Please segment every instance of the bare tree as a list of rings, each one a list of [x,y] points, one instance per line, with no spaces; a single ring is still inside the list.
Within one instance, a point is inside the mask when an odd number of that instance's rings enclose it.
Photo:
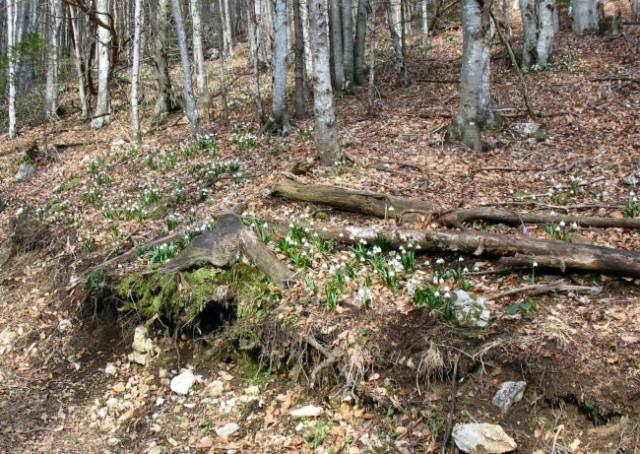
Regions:
[[[96,9],[95,13],[96,17],[109,27],[101,26],[97,26],[98,78],[98,97],[94,117],[91,123],[92,128],[100,128],[107,125],[111,122],[111,100],[110,87],[111,69],[110,50],[112,34],[110,30],[111,25],[110,0],[96,0]]]
[[[399,83],[403,86],[408,86],[408,77],[404,55],[404,44],[403,39],[404,33],[402,15],[402,7],[401,0],[389,0],[387,12],[388,14],[388,24],[392,39],[395,52],[395,68]]]
[[[192,127],[192,132],[195,137],[202,135],[202,130],[199,116],[193,92],[193,86],[191,76],[192,69],[188,51],[187,40],[185,26],[180,4],[180,0],[172,0],[172,9],[175,22],[183,72],[183,94],[186,106],[186,112]]]
[[[548,64],[551,54],[555,35],[554,18],[556,11],[555,0],[537,0],[534,6],[533,0],[520,0],[520,6],[522,18],[523,32],[523,55],[522,60],[524,68],[529,68],[535,64],[543,66]]]
[[[331,43],[331,47],[333,54],[333,59],[335,79],[336,85],[338,90],[344,90],[345,86],[345,81],[343,53],[342,26],[342,19],[340,7],[340,0],[331,0],[331,34],[332,38]]]
[[[198,101],[200,110],[207,119],[211,103],[211,99],[207,84],[207,76],[204,58],[204,54],[202,34],[201,5],[200,0],[190,0],[192,22],[193,52],[194,64],[196,68],[196,76],[198,91]]]
[[[429,41],[429,35],[428,12],[428,0],[420,0],[421,22],[421,40],[422,44],[427,44]]]
[[[81,108],[81,115],[86,118],[90,115],[89,110],[89,103],[86,91],[86,79],[84,73],[83,66],[82,49],[83,35],[80,30],[81,24],[79,8],[69,5],[70,23],[74,43],[74,63],[78,80],[78,84],[79,100]]]
[[[598,29],[599,22],[598,11],[598,0],[572,0],[571,7],[572,5],[572,21],[573,19],[572,28],[577,33],[584,33],[584,32]]]
[[[365,81],[364,76],[365,42],[367,23],[367,4],[368,0],[358,0],[358,4],[356,26],[356,34],[354,54],[354,78],[355,84],[360,85],[364,84]]]
[[[163,118],[170,112],[176,109],[178,105],[172,88],[166,53],[167,37],[167,30],[169,26],[169,0],[158,0],[155,13],[150,16],[153,24],[150,28],[153,34],[151,39],[152,53],[152,67],[155,74],[154,81],[156,88],[156,101],[153,115],[155,119],[159,119]]]
[[[295,38],[295,44],[294,48],[295,58],[295,112],[296,118],[303,118],[305,115],[306,93],[307,87],[306,87],[305,54],[305,48],[303,32],[303,21],[301,13],[300,2],[295,0],[293,2],[293,11]]]
[[[309,5],[311,37],[313,53],[314,106],[315,120],[315,126],[314,137],[317,149],[321,162],[325,165],[333,165],[343,160],[344,156],[340,148],[333,103],[333,94],[331,84],[329,46],[328,7],[327,0],[310,0]]]
[[[252,79],[254,102],[261,122],[264,124],[266,119],[262,102],[260,86],[260,71],[259,73],[260,55],[259,25],[257,19],[256,12],[260,6],[256,4],[256,0],[246,0],[248,26],[250,46],[250,54],[252,65]]]
[[[62,0],[49,0],[49,9],[50,21],[49,34],[50,32],[49,41],[51,47],[47,61],[46,88],[45,93],[46,115],[48,119],[55,119],[58,107],[57,103],[58,85],[58,74],[59,64],[58,60],[59,54],[59,41],[63,17]]]
[[[135,0],[134,21],[133,63],[132,68],[131,95],[131,106],[132,126],[135,139],[137,143],[141,143],[142,137],[140,123],[138,98],[139,94],[140,68],[140,55],[142,20],[142,0]]]
[[[9,96],[9,136],[11,140],[15,139],[17,135],[16,126],[16,86],[15,49],[15,27],[16,23],[15,8],[15,0],[6,0],[7,39],[8,55],[8,74]]]
[[[287,0],[275,0],[274,31],[273,62],[272,105],[272,116],[267,127],[272,133],[287,135],[290,131],[290,127],[287,109],[286,90],[287,80],[288,60],[287,55],[289,50],[288,41],[288,13]]]
[[[343,64],[343,68],[345,80],[345,88],[348,92],[352,90],[355,77],[354,74],[354,51],[353,28],[353,11],[352,0],[342,0],[341,4],[342,12],[342,22]]]

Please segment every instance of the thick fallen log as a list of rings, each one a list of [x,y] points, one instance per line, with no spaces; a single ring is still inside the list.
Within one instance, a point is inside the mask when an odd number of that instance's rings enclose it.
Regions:
[[[382,218],[403,218],[409,214],[424,214],[429,215],[440,211],[440,207],[435,204],[415,199],[400,198],[380,193],[356,190],[333,186],[307,183],[290,173],[283,173],[281,177],[272,190],[272,194],[292,199],[314,203],[320,203],[347,210],[354,211]]]
[[[539,258],[538,265],[563,270],[577,270],[633,277],[640,277],[640,252],[631,251],[586,244],[577,244],[551,239],[540,239],[528,236],[504,235],[470,230],[464,231],[425,231],[396,228],[384,228],[379,226],[367,227],[356,227],[348,226],[316,229],[313,233],[324,239],[331,239],[348,244],[355,244],[363,240],[370,242],[380,237],[394,247],[414,248],[423,251],[453,252],[504,257],[508,260],[512,258],[520,263],[531,266]]]
[[[566,216],[554,214],[530,213],[522,213],[490,207],[480,207],[468,209],[452,209],[446,210],[432,203],[415,199],[410,199],[391,196],[386,194],[304,182],[294,175],[284,173],[272,189],[272,194],[290,199],[328,205],[334,207],[371,215],[382,218],[395,218],[401,220],[430,217],[446,226],[462,228],[462,224],[476,219],[480,220],[510,224],[558,224],[562,222],[569,224],[576,224],[583,227],[640,229],[640,218],[616,218],[573,216]]]

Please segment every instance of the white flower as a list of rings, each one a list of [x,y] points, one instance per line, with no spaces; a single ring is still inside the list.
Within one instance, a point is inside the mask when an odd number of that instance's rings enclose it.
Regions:
[[[447,291],[444,295],[445,298],[450,298],[450,296],[451,296],[449,292]]]
[[[537,267],[538,265],[538,264],[535,260],[532,264],[533,267]]]
[[[435,291],[434,294],[435,297],[439,297],[440,295],[439,291]]]
[[[439,258],[436,260],[436,264],[441,264],[445,262],[445,260],[441,258]]]

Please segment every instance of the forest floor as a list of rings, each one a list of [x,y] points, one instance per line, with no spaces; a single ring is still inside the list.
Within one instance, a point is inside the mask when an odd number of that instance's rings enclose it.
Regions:
[[[292,223],[301,240],[305,224],[393,227],[395,222],[274,197],[269,192],[281,173],[297,162],[313,158],[312,119],[292,120],[294,133],[288,137],[258,136],[246,75],[232,89],[229,122],[212,121],[212,136],[190,145],[187,119],[175,114],[163,128],[147,134],[141,149],[128,144],[127,105],[116,105],[117,119],[108,128],[94,131],[74,113],[46,126],[50,154],[31,156],[37,173],[29,180],[17,182],[13,179],[29,145],[43,137],[43,125],[23,130],[17,142],[2,141],[0,156],[0,243],[14,232],[17,251],[0,269],[0,452],[100,453],[139,452],[438,452],[444,438],[451,399],[451,377],[455,368],[455,422],[499,423],[525,453],[638,453],[640,444],[640,293],[637,280],[606,275],[527,268],[504,268],[491,256],[415,251],[415,255],[328,244],[309,252],[298,243],[289,249],[261,223],[268,218]],[[300,178],[309,181],[421,199],[448,208],[498,206],[518,211],[615,217],[640,216],[640,207],[622,178],[640,168],[640,28],[632,24],[621,37],[577,36],[565,30],[558,35],[553,66],[525,76],[541,130],[529,137],[513,132],[513,123],[528,121],[516,74],[509,68],[507,52],[498,43],[492,53],[494,107],[504,116],[504,127],[484,134],[492,149],[481,155],[445,138],[446,126],[457,112],[462,38],[458,29],[440,33],[427,48],[416,46],[409,50],[410,87],[396,88],[389,46],[379,51],[377,117],[368,117],[366,93],[337,97],[338,130],[344,147],[361,165],[313,166]],[[254,319],[221,313],[225,326],[208,326],[202,315],[198,326],[180,331],[159,318],[149,326],[157,354],[146,368],[129,361],[134,327],[145,319],[138,313],[115,310],[126,303],[115,296],[118,277],[148,268],[153,261],[165,259],[176,244],[139,251],[139,256],[108,271],[108,275],[92,274],[86,288],[68,285],[85,270],[176,230],[196,229],[237,204],[246,204],[246,217],[281,260],[305,276],[290,289],[268,288],[253,301]],[[483,296],[558,279],[598,289],[592,295],[571,291],[531,296],[515,294],[490,300],[491,323],[484,329],[460,328],[442,306],[437,310],[417,297],[412,285],[444,295],[461,287]],[[528,235],[639,251],[640,237],[638,230],[528,225]],[[490,402],[499,385],[506,380],[526,380],[525,396],[505,415]],[[172,393],[168,383],[184,367],[199,377],[188,395]],[[15,236],[17,210],[34,210],[39,221]],[[472,229],[523,235],[522,228],[476,222]],[[319,415],[295,420],[289,411],[312,404],[322,408]],[[239,57],[228,63],[230,71],[250,73],[246,60]],[[445,229],[432,222],[408,225],[417,229]],[[370,256],[387,262],[376,269]],[[264,325],[238,326],[242,320]],[[447,452],[457,452],[450,439]]]

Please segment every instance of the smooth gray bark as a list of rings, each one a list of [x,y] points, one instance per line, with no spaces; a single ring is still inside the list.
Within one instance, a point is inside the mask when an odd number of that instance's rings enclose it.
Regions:
[[[334,70],[336,85],[338,90],[344,90],[345,86],[345,82],[343,52],[342,29],[342,18],[340,8],[340,0],[331,0],[331,35],[332,37],[331,44],[333,55]]]
[[[57,98],[58,91],[59,49],[60,34],[63,20],[62,0],[50,0],[49,4],[50,22],[49,32],[50,32],[49,40],[51,48],[49,52],[49,57],[47,60],[46,86],[45,93],[46,115],[49,120],[57,117],[57,111],[58,107]]]
[[[233,58],[234,54],[233,49],[233,33],[231,16],[231,12],[229,2],[231,0],[222,0],[222,10],[224,19],[223,24],[224,24],[223,28],[224,50],[225,55],[230,58]]]
[[[303,32],[303,21],[301,13],[300,2],[295,0],[293,2],[293,12],[295,43],[294,47],[295,61],[295,67],[294,71],[295,77],[295,112],[296,118],[300,119],[305,117],[306,92],[305,61],[305,48]]]
[[[421,20],[421,40],[422,44],[427,44],[429,41],[429,35],[428,12],[428,0],[420,0]]]
[[[286,94],[288,64],[288,13],[287,0],[275,0],[274,29],[273,70],[272,97],[272,116],[269,127],[271,132],[286,135],[290,132],[290,128],[287,109]]]
[[[153,34],[151,42],[152,48],[152,56],[154,75],[154,81],[156,89],[156,99],[153,116],[157,119],[163,118],[170,112],[176,109],[178,104],[174,93],[172,89],[166,53],[167,37],[167,32],[169,25],[169,0],[158,0],[155,12],[152,30]]]
[[[533,0],[519,0],[519,4],[521,13],[523,33],[523,44],[522,65],[524,69],[528,69],[537,62],[536,54],[537,40],[537,22],[536,9]]]
[[[111,122],[111,105],[110,82],[111,70],[110,51],[112,36],[110,30],[105,27],[97,26],[97,33],[98,73],[98,97],[93,119],[90,126],[97,129],[105,126]],[[111,25],[111,9],[110,0],[96,0],[96,14],[101,21],[107,25]]]
[[[193,92],[193,87],[191,75],[192,71],[188,52],[186,32],[180,4],[180,0],[172,0],[172,8],[177,34],[183,72],[183,92],[186,108],[186,112],[191,124],[193,136],[197,137],[202,135],[202,130],[199,116]]]
[[[131,93],[131,112],[133,133],[136,143],[141,143],[142,137],[140,122],[139,107],[139,103],[138,99],[139,95],[140,67],[140,56],[142,21],[142,0],[135,0],[134,21],[133,63],[132,68]]]
[[[403,86],[408,86],[408,81],[406,67],[404,59],[404,52],[402,34],[403,36],[402,21],[402,7],[401,0],[389,0],[387,12],[388,22],[390,32],[395,52],[395,70],[398,77],[399,84]]]
[[[9,117],[9,137],[11,140],[15,139],[17,135],[16,126],[16,82],[17,84],[14,49],[15,43],[15,27],[16,23],[15,10],[15,0],[6,0],[7,41],[8,53],[9,58],[8,67],[9,101],[8,111]]]
[[[85,118],[89,116],[89,104],[86,91],[86,79],[83,71],[82,48],[82,35],[80,30],[81,23],[79,17],[79,10],[75,7],[69,6],[69,9],[71,17],[71,24],[74,41],[74,64],[78,80],[78,85],[79,99],[82,117]]]
[[[311,36],[313,55],[314,102],[315,124],[314,138],[321,162],[325,165],[335,165],[342,160],[344,156],[340,148],[333,103],[333,94],[331,85],[329,43],[328,10],[327,0],[310,0],[309,5]]]
[[[552,52],[555,35],[554,17],[556,17],[556,0],[538,0],[536,5],[537,15],[537,26],[538,32],[536,48],[537,63],[542,66],[546,66],[549,62]]]
[[[365,80],[364,75],[365,48],[366,44],[365,41],[366,37],[367,21],[367,2],[370,0],[358,0],[356,27],[356,34],[354,56],[354,74],[355,84],[360,85],[364,84]]]
[[[202,13],[200,0],[190,0],[191,8],[192,25],[193,47],[193,53],[194,65],[196,69],[196,77],[198,93],[198,103],[201,111],[206,118],[208,118],[208,114],[211,104],[211,99],[207,83],[207,75],[204,57],[204,50],[202,34]]]
[[[252,65],[252,80],[254,100],[257,112],[262,123],[265,124],[265,116],[262,102],[260,86],[260,79],[259,66],[260,60],[259,25],[257,21],[256,13],[259,5],[256,5],[256,0],[246,0],[248,27],[250,46],[250,57]]]
[[[375,61],[376,39],[376,20],[377,0],[370,0],[371,9],[369,30],[370,34],[370,65],[369,76],[368,97],[369,105],[368,112],[369,116],[374,116],[376,111],[375,104]]]
[[[354,51],[353,28],[352,0],[342,0],[341,5],[342,10],[343,42],[343,68],[345,80],[345,87],[347,91],[351,91],[355,79],[354,72]]]
[[[573,21],[572,26],[574,32],[579,33],[583,33],[589,31],[597,30],[599,22],[598,19],[598,0],[572,0],[572,17]]]

